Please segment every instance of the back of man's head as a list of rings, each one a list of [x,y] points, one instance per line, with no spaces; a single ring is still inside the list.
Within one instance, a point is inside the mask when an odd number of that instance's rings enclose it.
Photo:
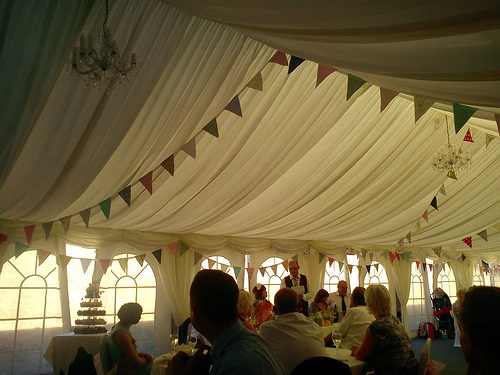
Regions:
[[[364,296],[365,288],[361,287],[357,287],[353,290],[352,295],[352,300],[356,306],[359,306],[366,305],[365,299]]]
[[[239,289],[233,277],[219,270],[203,270],[198,272],[192,282],[190,292],[191,304],[199,309],[206,319],[216,324],[221,324],[232,323],[238,319],[238,312],[237,308]]]
[[[275,295],[274,301],[276,309],[277,314],[281,315],[292,312],[300,312],[300,302],[299,298],[297,294],[293,289],[289,288],[281,288]]]

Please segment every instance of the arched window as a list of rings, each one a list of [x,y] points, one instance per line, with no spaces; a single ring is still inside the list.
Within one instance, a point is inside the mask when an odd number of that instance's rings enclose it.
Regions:
[[[324,289],[328,291],[329,293],[333,293],[337,291],[337,286],[339,281],[343,280],[347,281],[349,286],[348,278],[349,279],[347,270],[346,272],[347,266],[343,262],[335,261],[331,262],[331,264],[327,261],[325,268]]]
[[[445,264],[442,264],[440,272],[439,272],[437,281],[438,287],[442,289],[449,297],[452,302],[456,299],[456,288],[455,277],[453,272],[450,266],[446,266]]]
[[[203,260],[201,265],[201,269],[214,269],[221,270],[226,273],[230,275],[236,280],[234,269],[231,265],[230,261],[226,258],[221,256],[212,256],[208,258]]]
[[[427,317],[425,299],[424,284],[422,275],[418,269],[417,270],[416,262],[413,262],[411,266],[411,274],[410,293],[407,308],[410,320],[410,327],[412,331],[417,331],[419,324],[423,321],[427,321]]]
[[[387,274],[385,269],[383,265],[379,263],[375,263],[370,266],[365,276],[364,281],[364,286],[366,289],[369,285],[376,284],[382,284],[389,289],[389,284]]]
[[[478,286],[484,286],[485,284],[484,271],[483,273],[482,267],[478,264],[474,264],[473,269],[473,277],[472,281],[473,285]]]
[[[288,275],[283,264],[284,260],[280,258],[276,257],[271,257],[264,261],[260,266],[255,272],[257,272],[257,283],[261,283],[266,287],[268,295],[267,299],[272,302],[274,301],[274,296],[279,289],[281,284],[281,280]]]
[[[156,295],[156,280],[153,271],[145,259],[141,265],[134,254],[121,254],[114,258],[109,267],[101,282],[101,286],[104,291],[102,298],[106,309],[106,319],[110,327],[116,323],[118,319],[116,315],[119,309],[124,303],[133,302],[139,303],[143,309],[141,320],[139,324],[132,326],[131,331],[137,342],[139,352],[154,353],[154,319]]]
[[[42,357],[52,337],[63,332],[58,269],[55,256],[49,255],[40,266],[37,257],[37,251],[26,251],[18,257],[9,259],[3,266],[0,276],[0,334],[2,338],[0,348],[0,366],[3,374],[17,375],[39,373],[47,373],[52,371],[50,364]]]

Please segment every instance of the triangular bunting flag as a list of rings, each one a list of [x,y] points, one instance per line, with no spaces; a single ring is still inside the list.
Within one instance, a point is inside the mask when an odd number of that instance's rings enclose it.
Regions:
[[[25,226],[24,228],[27,241],[27,244],[30,245],[31,243],[32,238],[34,231],[36,227],[36,224],[34,225]]]
[[[161,163],[161,165],[164,169],[168,171],[171,176],[174,176],[174,154],[172,154]]]
[[[254,268],[247,268],[246,271],[247,269],[249,281],[252,280],[254,271]]]
[[[298,255],[294,255],[292,258],[292,260],[293,260],[298,263]]]
[[[486,134],[486,149],[490,143],[494,140],[495,140],[496,137],[490,134]]]
[[[235,274],[235,278],[238,279],[239,273],[240,275],[241,267],[239,267],[233,266],[233,269]]]
[[[381,107],[380,113],[381,112],[385,111],[384,110],[388,105],[399,93],[399,92],[394,91],[390,90],[380,87]]]
[[[340,261],[338,261],[339,270],[342,271],[343,269],[344,263]]]
[[[103,275],[104,274],[106,273],[109,266],[112,260],[113,259],[99,259],[99,261],[103,271]]]
[[[0,245],[6,241],[7,240],[7,236],[1,233],[0,234]]]
[[[84,274],[86,273],[90,264],[92,260],[90,259],[80,259],[81,265],[82,265],[82,269]]]
[[[167,246],[170,251],[173,255],[175,258],[177,255],[176,250],[177,246],[177,242],[173,242],[175,243],[172,243]]]
[[[435,102],[433,99],[415,96],[414,101],[415,123],[420,119]]]
[[[411,231],[406,235],[406,239],[407,239],[409,244],[411,244]]]
[[[383,251],[383,255],[386,261],[388,258],[388,253],[389,253],[387,249],[386,249],[384,250]]]
[[[429,222],[428,219],[428,210],[425,210],[425,211],[422,216],[426,221],[427,223]]]
[[[414,228],[415,228],[415,232],[418,234],[421,234],[421,225],[419,220],[418,220],[415,225]]]
[[[161,263],[162,249],[159,249],[152,252],[152,253],[155,257],[160,265]]]
[[[106,218],[109,219],[110,215],[111,201],[111,197],[110,197],[99,203],[101,210]],[[130,202],[128,204],[130,207]],[[121,193],[120,191],[119,195]]]
[[[213,118],[208,124],[203,127],[203,130],[217,138],[219,138],[219,134],[218,129],[216,118]]]
[[[288,262],[289,264],[288,260],[284,260],[286,261],[282,262],[282,264],[286,271],[288,272]]]
[[[208,261],[209,269],[213,269],[214,264],[215,266],[215,261],[209,258]]]
[[[452,179],[457,180],[457,177],[453,169],[450,169],[448,173],[447,172],[447,177],[451,178]]]
[[[49,238],[51,231],[53,223],[53,221],[51,221],[42,224],[42,227],[45,233],[45,240],[47,240]]]
[[[229,103],[225,108],[225,110],[227,110],[241,117],[242,117],[242,112],[240,104],[239,97],[237,96],[235,96]]]
[[[117,260],[120,266],[126,275],[127,273],[128,275],[128,258],[121,258]]]
[[[351,274],[352,273],[353,265],[348,265],[349,274]]]
[[[328,257],[329,268],[330,266],[331,268],[334,261],[334,259],[330,257]]]
[[[69,262],[72,258],[68,256],[64,255],[60,255],[56,257],[56,262],[62,269],[66,269],[67,266]]]
[[[379,263],[377,263],[374,265],[377,272],[378,272],[379,267]]]
[[[360,88],[361,88],[366,81],[362,79],[351,74],[348,74],[348,79],[347,96],[346,100],[349,100],[352,95]]]
[[[149,192],[152,196],[153,193],[152,180],[153,175],[153,171],[151,171],[139,179],[139,180],[143,185]]]
[[[260,91],[263,91],[263,81],[262,74],[259,72],[248,82],[247,87]]]
[[[497,123],[497,128],[500,135],[500,114],[495,113],[494,115],[496,123]]]
[[[403,252],[402,256],[403,256],[404,259],[408,262],[410,262],[411,252]]]
[[[400,255],[399,252],[395,252],[395,256],[397,259],[401,261]]]
[[[89,223],[91,212],[91,208],[88,208],[84,210],[79,212],[80,215],[85,224],[87,229],[89,228]]]
[[[61,218],[60,221],[61,223],[63,228],[64,234],[67,234],[70,224],[72,215]]]
[[[272,265],[271,268],[273,271],[273,275],[276,275],[277,273],[277,265]]]
[[[393,263],[396,257],[395,253],[391,252],[389,252],[388,255],[389,255],[391,264]]]
[[[135,256],[135,258],[142,268],[144,261],[144,260],[146,256],[146,254],[140,254],[142,255]]]
[[[476,108],[471,107],[455,103],[453,103],[453,107],[455,127],[455,133],[458,133],[461,129],[467,122],[470,118],[477,110]]]
[[[316,87],[327,77],[334,72],[338,69],[331,66],[323,64],[318,64],[317,77]]]
[[[190,249],[189,248],[188,246],[181,242],[180,245],[180,256],[183,256],[186,251]]]
[[[464,137],[463,141],[474,143],[474,141],[472,137],[472,135],[470,131],[470,129],[468,129],[465,136]]]
[[[367,265],[365,266],[368,274],[370,274],[371,265]]]
[[[419,261],[416,261],[416,265],[417,271],[419,269],[420,263]]]
[[[404,240],[402,239],[401,238],[398,242],[398,243],[400,250],[403,250],[404,248]]]
[[[319,255],[319,263],[321,263],[325,257],[326,255],[321,253],[317,254]]]
[[[37,250],[38,262],[38,266],[41,266],[48,257],[50,254],[49,252],[41,250]]]
[[[487,230],[484,230],[476,234],[479,236],[484,240],[487,242],[488,242]]]
[[[433,265],[434,264],[428,264],[430,272],[431,271],[432,273]]]
[[[285,53],[280,51],[277,51],[269,61],[271,63],[276,63],[280,65],[287,66],[288,66],[288,61],[287,57]]]
[[[432,200],[430,204],[433,208],[434,207],[437,211],[438,209],[437,197],[435,196]]]
[[[131,203],[131,186],[127,186],[127,187],[118,193],[120,197],[124,200],[129,207],[130,207]],[[101,208],[102,210],[102,205]],[[104,214],[104,211],[103,212]]]
[[[202,257],[202,254],[199,253],[195,251],[194,254],[194,265],[198,264],[198,263]]]
[[[466,257],[463,253],[461,256],[461,257],[462,262],[466,259]]]
[[[194,159],[196,158],[196,146],[195,139],[194,137],[186,143],[181,149]]]
[[[263,278],[265,275],[266,270],[265,267],[259,267],[259,271],[261,274]]]
[[[229,265],[223,264],[222,263],[220,264],[222,272],[226,273],[229,267]]]
[[[446,196],[445,186],[444,183],[443,183],[440,188],[439,191],[439,192],[445,196]]]
[[[292,55],[290,61],[289,65],[288,74],[292,73],[297,67],[305,61],[306,60]]]
[[[468,237],[467,237],[461,240],[465,243],[472,249],[472,237],[470,236]]]

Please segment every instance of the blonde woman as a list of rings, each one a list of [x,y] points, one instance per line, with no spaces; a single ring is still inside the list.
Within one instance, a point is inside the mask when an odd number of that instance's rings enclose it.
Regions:
[[[369,325],[363,341],[361,347],[351,346],[352,352],[356,359],[372,362],[376,374],[413,375],[417,374],[418,362],[411,347],[409,337],[401,323],[391,314],[391,298],[388,289],[382,285],[370,285],[366,290],[364,294],[368,310],[375,316],[375,320]]]
[[[257,332],[255,328],[251,323],[246,320],[252,312],[253,306],[255,300],[255,296],[251,293],[242,289],[239,293],[238,302],[238,306],[237,304],[238,310],[239,318],[243,325],[252,331]]]

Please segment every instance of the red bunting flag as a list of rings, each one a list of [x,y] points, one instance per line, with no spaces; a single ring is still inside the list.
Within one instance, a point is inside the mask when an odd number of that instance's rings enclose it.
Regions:
[[[177,242],[175,242],[170,244],[169,243],[168,248],[175,258],[176,256],[176,254]]]
[[[381,112],[385,111],[384,110],[390,103],[399,93],[399,92],[394,91],[390,90],[380,87],[381,107],[380,113]]]
[[[428,219],[428,212],[426,209],[422,216],[426,221],[427,223],[429,222]]]
[[[31,243],[32,238],[34,231],[36,227],[36,224],[34,225],[25,226],[24,228],[27,241],[27,244],[30,245]]]
[[[84,210],[79,212],[80,215],[85,224],[87,229],[89,228],[89,223],[91,212],[91,208],[88,208]]]
[[[472,249],[472,236],[468,236],[470,237],[467,237],[461,240],[465,243]]]
[[[318,64],[317,77],[316,87],[327,77],[334,72],[338,69],[331,66],[323,64]]]
[[[432,272],[433,266],[433,264],[428,264],[430,272],[431,270]]]
[[[332,265],[334,261],[334,259],[330,257],[328,257],[329,266],[332,267]]]
[[[152,196],[153,193],[152,180],[153,175],[153,171],[151,171],[139,179],[139,180],[143,185],[149,192]]]
[[[252,279],[254,271],[254,268],[246,268],[248,274],[249,280],[250,281]]]
[[[276,63],[280,65],[287,66],[288,66],[288,61],[287,57],[285,53],[280,51],[277,51],[273,57],[268,61],[271,63]]]
[[[103,271],[103,274],[105,274],[112,260],[113,259],[99,259],[99,261]]]
[[[401,261],[400,255],[397,251],[395,254],[395,255],[397,259]]]
[[[417,271],[419,269],[420,263],[419,261],[416,261],[416,265]]]
[[[410,244],[411,244],[411,230],[406,236],[407,239]]]
[[[470,131],[470,129],[468,129],[466,134],[464,138],[464,141],[474,143],[474,141],[472,137],[472,135]]]
[[[0,245],[6,241],[7,240],[7,236],[1,233],[0,234]]]
[[[391,252],[389,252],[388,255],[389,255],[391,264],[393,263],[396,257],[395,253]]]

